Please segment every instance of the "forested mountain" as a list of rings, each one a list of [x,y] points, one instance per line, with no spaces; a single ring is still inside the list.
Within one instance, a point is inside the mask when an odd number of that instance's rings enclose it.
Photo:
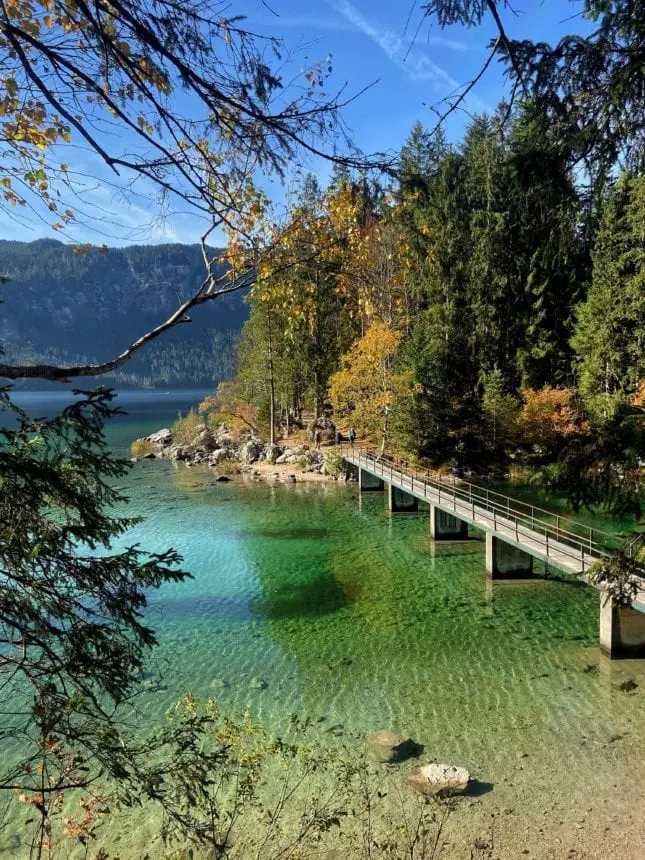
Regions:
[[[204,266],[199,246],[174,244],[112,248],[106,254],[94,249],[79,255],[71,247],[53,239],[30,242],[0,241],[0,272],[12,278],[2,289],[3,303],[0,309],[0,344],[7,360],[19,363],[78,363],[110,359],[150,328],[162,322],[178,305],[178,300],[188,296],[203,280]],[[153,386],[211,385],[234,374],[234,344],[248,312],[241,294],[231,294],[194,311],[191,324],[177,326],[156,343],[150,344],[108,380],[112,383]]]

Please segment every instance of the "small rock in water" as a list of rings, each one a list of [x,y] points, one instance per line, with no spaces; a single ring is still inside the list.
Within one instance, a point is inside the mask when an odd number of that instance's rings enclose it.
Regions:
[[[287,482],[296,483],[296,476],[294,475],[289,475],[287,479],[289,481]]]
[[[230,687],[230,682],[226,680],[220,678],[216,678],[211,681],[210,688],[220,689],[224,689]]]
[[[220,483],[229,482],[230,480],[229,476],[223,475],[219,475],[215,480],[215,482]]]
[[[254,689],[264,690],[268,688],[268,684],[263,678],[253,677],[250,682],[250,687]]]
[[[148,452],[142,456],[142,459],[147,460],[156,459],[156,454],[152,452]]]
[[[634,681],[631,678],[619,684],[619,688],[621,691],[629,693],[637,689],[639,685]]]
[[[422,767],[408,775],[407,782],[416,790],[423,794],[432,796],[439,795],[445,796],[466,791],[470,780],[470,774],[465,768],[441,764],[432,763]]]
[[[387,730],[382,730],[371,733],[365,737],[365,742],[370,756],[373,760],[384,763],[397,763],[419,755],[423,750],[423,746],[408,738]]]

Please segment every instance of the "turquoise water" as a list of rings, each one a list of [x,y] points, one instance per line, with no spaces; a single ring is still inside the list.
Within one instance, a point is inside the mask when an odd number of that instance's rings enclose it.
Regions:
[[[240,478],[224,485],[213,482],[213,471],[160,461],[137,462],[127,479],[128,512],[146,517],[123,541],[155,552],[174,546],[194,578],[151,595],[150,613],[159,636],[153,671],[163,676],[164,688],[140,697],[144,721],[154,724],[187,689],[200,698],[216,697],[223,711],[247,708],[273,734],[283,733],[293,712],[320,721],[321,744],[338,734],[355,739],[374,729],[391,729],[409,734],[426,746],[425,759],[462,765],[491,789],[463,827],[467,828],[499,808],[522,804],[521,818],[499,857],[521,856],[513,835],[533,826],[544,805],[563,803],[562,820],[607,793],[607,804],[617,795],[608,787],[603,768],[613,767],[613,783],[640,783],[644,731],[640,694],[628,696],[616,688],[624,677],[636,678],[645,691],[645,675],[639,662],[608,663],[597,651],[599,600],[595,591],[565,577],[490,583],[485,577],[483,541],[432,543],[427,514],[390,516],[381,493],[358,495],[356,487],[332,483],[272,486]],[[111,444],[122,453],[133,438],[170,422],[178,410],[199,399],[199,393],[165,395],[131,396],[131,416],[119,419],[110,430]],[[136,834],[128,856],[137,857]]]

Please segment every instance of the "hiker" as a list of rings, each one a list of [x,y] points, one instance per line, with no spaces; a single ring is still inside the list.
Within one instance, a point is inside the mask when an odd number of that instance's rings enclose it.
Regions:
[[[320,449],[321,439],[322,441],[322,436],[320,430],[317,430],[315,434],[316,450]]]
[[[355,439],[356,439],[356,432],[355,430],[352,426],[349,431],[349,440],[352,447],[353,447]]]

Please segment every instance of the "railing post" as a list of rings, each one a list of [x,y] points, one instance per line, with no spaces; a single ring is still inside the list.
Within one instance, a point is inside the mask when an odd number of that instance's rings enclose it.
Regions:
[[[560,517],[556,515],[556,539],[559,540],[560,524]]]
[[[549,539],[548,530],[545,534],[546,542],[546,551],[547,559],[549,556]]]
[[[496,512],[494,508],[493,511],[493,524],[495,532],[497,530],[496,519]]]

